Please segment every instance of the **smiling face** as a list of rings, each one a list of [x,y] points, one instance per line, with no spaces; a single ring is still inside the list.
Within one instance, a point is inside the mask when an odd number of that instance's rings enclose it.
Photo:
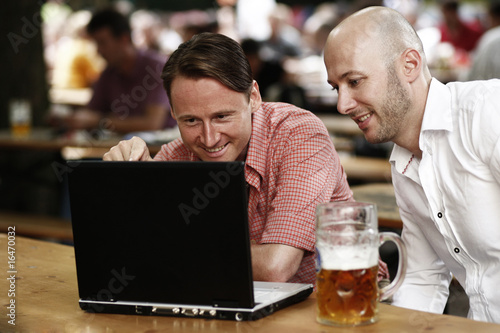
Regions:
[[[351,24],[349,27],[341,27],[332,32],[325,47],[325,63],[327,70],[329,84],[338,92],[338,101],[337,108],[340,113],[348,115],[355,121],[363,132],[368,142],[378,143],[396,140],[401,130],[405,125],[405,118],[411,107],[411,101],[409,95],[397,73],[397,61],[388,61],[387,56],[375,33],[366,25],[353,28]]]
[[[178,76],[172,82],[171,91],[172,115],[177,121],[183,142],[187,147],[203,161],[229,161],[244,160],[246,155],[252,129],[252,113],[259,109],[261,101],[258,85],[254,82],[249,100],[247,94],[234,91],[212,78],[187,78],[183,76]]]

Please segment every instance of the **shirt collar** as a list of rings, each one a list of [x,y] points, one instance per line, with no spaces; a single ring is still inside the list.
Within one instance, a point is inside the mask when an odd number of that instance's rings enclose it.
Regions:
[[[419,139],[419,146],[422,151],[425,140],[425,136],[427,132],[443,130],[446,131],[453,131],[451,100],[451,94],[447,86],[436,79],[432,78],[426,103]]]
[[[252,116],[252,131],[245,162],[247,173],[247,182],[258,189],[260,186],[260,180],[265,174],[268,152],[268,135],[269,129],[265,122],[264,111],[261,106]]]
[[[412,155],[410,151],[397,145],[395,143],[389,159],[389,163],[390,161],[400,173],[402,173]]]
[[[419,145],[422,150],[425,133],[432,131],[440,131],[438,130],[453,131],[453,126],[451,112],[451,95],[448,88],[444,84],[433,78],[431,82],[424,112],[419,140]],[[389,160],[389,161],[394,163],[396,168],[400,173],[403,171],[412,155],[408,150],[395,144]]]
[[[428,94],[422,123],[421,132],[429,130],[443,130],[452,131],[453,129],[451,110],[451,95],[449,90],[446,85],[445,85],[434,78],[431,81],[429,92]]]

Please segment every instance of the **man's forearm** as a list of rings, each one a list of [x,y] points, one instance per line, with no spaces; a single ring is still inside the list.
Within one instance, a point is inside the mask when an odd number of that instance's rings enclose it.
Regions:
[[[291,279],[296,273],[301,263],[304,252],[305,251],[291,246],[280,244],[252,244],[251,250],[252,256],[252,267],[254,280],[259,281],[285,282]]]

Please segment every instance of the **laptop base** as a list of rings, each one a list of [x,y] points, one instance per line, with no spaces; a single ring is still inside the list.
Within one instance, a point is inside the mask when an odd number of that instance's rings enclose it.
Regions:
[[[134,315],[157,316],[182,317],[225,320],[244,321],[252,321],[260,319],[286,307],[300,302],[304,300],[313,292],[313,285],[304,285],[304,287],[298,290],[296,294],[291,297],[288,295],[282,299],[274,301],[273,303],[264,305],[258,304],[253,308],[235,308],[204,306],[195,306],[171,304],[141,303],[94,301],[80,299],[79,304],[81,309],[93,313],[100,313],[123,314]]]

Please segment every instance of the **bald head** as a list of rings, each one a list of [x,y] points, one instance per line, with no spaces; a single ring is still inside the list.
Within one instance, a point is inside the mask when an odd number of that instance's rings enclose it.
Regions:
[[[411,48],[416,50],[424,57],[423,47],[420,39],[411,24],[398,12],[392,9],[385,7],[368,7],[353,14],[340,23],[330,34],[325,48],[335,48],[342,47],[342,44],[348,42],[357,44],[358,52],[366,52],[366,47],[370,48],[370,52],[375,52],[388,62],[391,62],[406,49]]]
[[[423,117],[426,99],[431,79],[430,73],[426,63],[421,41],[410,23],[398,12],[385,7],[369,7],[353,14],[340,23],[330,34],[325,45],[324,58],[329,83],[338,93],[337,111],[343,114],[349,115],[363,131],[366,139],[372,143],[392,141],[419,155],[419,126]],[[403,124],[413,124],[408,128]]]

